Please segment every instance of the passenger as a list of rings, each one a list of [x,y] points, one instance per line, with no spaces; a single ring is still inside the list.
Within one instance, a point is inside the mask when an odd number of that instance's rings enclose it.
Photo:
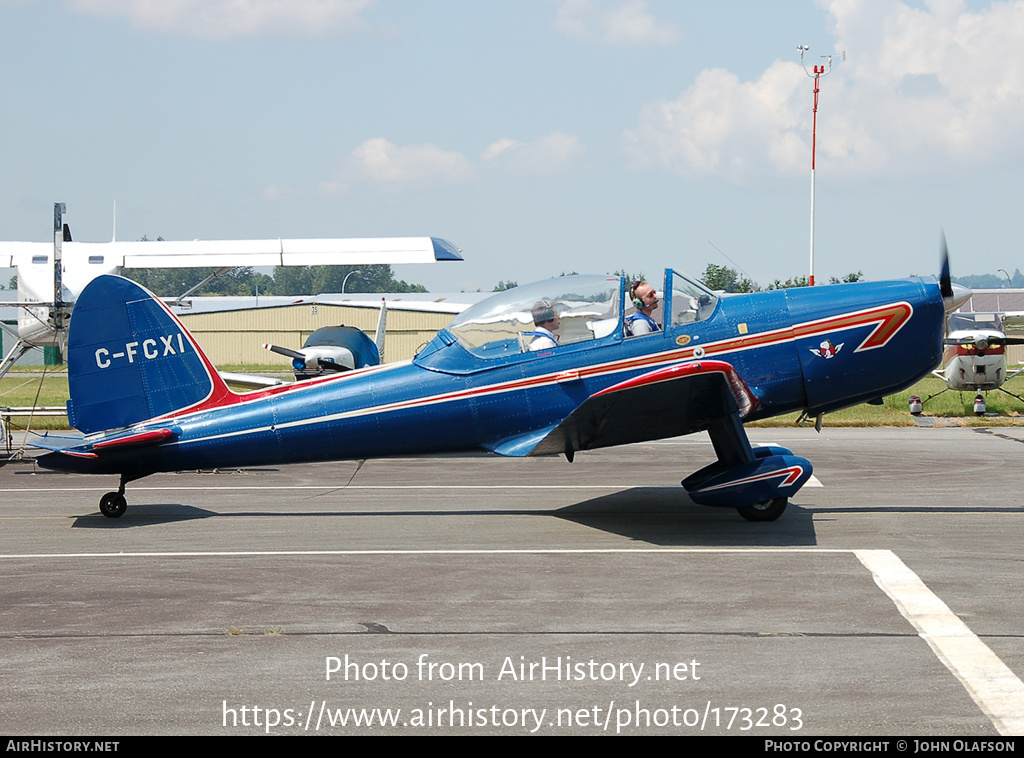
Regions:
[[[658,324],[653,320],[652,315],[658,306],[658,299],[654,288],[646,282],[641,280],[633,284],[630,290],[630,297],[632,304],[637,311],[625,319],[625,328],[626,336],[641,336],[660,331]]]
[[[525,332],[527,336],[534,337],[529,346],[530,351],[542,350],[557,347],[558,336],[555,332],[559,329],[560,319],[554,303],[549,300],[539,300],[533,307],[531,311],[535,326],[535,331]]]

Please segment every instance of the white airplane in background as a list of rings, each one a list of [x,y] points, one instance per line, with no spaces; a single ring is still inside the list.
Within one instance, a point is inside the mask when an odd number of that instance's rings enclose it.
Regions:
[[[925,399],[924,403],[949,390],[976,393],[975,412],[981,414],[987,410],[982,392],[999,390],[1024,402],[1024,398],[1007,390],[1003,385],[1009,380],[1024,372],[1024,367],[1012,371],[1007,366],[1006,346],[1024,344],[1024,338],[1006,336],[1006,325],[1008,321],[1018,323],[1024,319],[1023,313],[968,312],[948,314],[948,335],[943,339],[944,350],[941,368],[933,371],[933,375],[943,380],[947,387]]]
[[[237,267],[329,265],[358,265],[427,263],[462,260],[458,249],[446,240],[432,237],[341,239],[303,239],[113,242],[93,243],[73,242],[67,225],[63,223],[65,203],[54,203],[54,242],[0,242],[0,267],[17,267],[19,320],[17,330],[0,324],[18,340],[0,364],[0,378],[32,347],[55,346],[64,347],[74,302],[88,283],[99,275],[116,273],[118,268],[173,268],[216,267],[219,275]],[[185,297],[205,282],[180,296]]]

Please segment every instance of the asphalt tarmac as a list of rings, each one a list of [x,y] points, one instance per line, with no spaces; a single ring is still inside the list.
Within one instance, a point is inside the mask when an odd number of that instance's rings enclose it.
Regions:
[[[98,501],[116,479],[44,472],[29,461],[0,465],[0,735],[290,734],[732,734],[806,738],[813,735],[994,736],[1024,733],[1024,656],[1021,546],[1024,542],[1024,429],[810,429],[752,430],[753,442],[783,444],[815,464],[815,476],[776,523],[747,523],[732,510],[694,506],[678,482],[714,457],[705,435],[578,454],[576,460],[481,457],[386,460],[159,475],[128,485],[128,513],[115,521],[98,514]]]

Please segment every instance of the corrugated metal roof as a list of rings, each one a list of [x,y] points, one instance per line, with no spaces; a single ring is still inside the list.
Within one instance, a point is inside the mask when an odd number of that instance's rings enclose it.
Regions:
[[[986,290],[973,290],[971,298],[957,310],[964,312],[1024,312],[1024,290],[1014,289],[998,289]]]

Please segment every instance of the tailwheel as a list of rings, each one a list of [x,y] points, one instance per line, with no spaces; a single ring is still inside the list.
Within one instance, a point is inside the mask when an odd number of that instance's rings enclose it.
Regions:
[[[739,513],[744,519],[754,522],[761,521],[761,522],[777,520],[784,512],[788,504],[788,498],[781,497],[753,505],[741,507],[737,509]]]
[[[102,514],[109,518],[117,518],[121,516],[125,513],[127,505],[126,499],[123,492],[108,492],[100,500],[99,507]]]

